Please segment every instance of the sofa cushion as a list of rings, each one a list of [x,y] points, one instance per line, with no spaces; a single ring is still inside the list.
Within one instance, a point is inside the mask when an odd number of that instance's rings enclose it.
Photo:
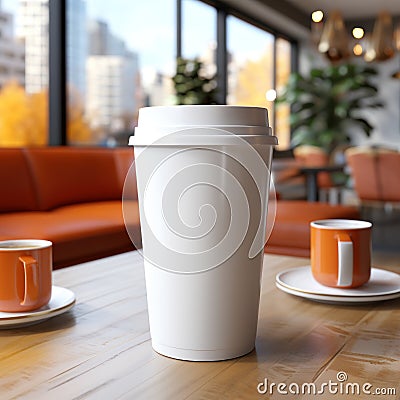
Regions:
[[[0,159],[0,183],[1,187],[0,206],[1,212],[23,211],[34,210],[38,207],[37,198],[32,179],[32,176],[22,150],[20,149],[2,149]]]
[[[114,150],[114,155],[116,163],[118,178],[119,183],[121,192],[122,193],[127,175],[130,168],[134,160],[133,148],[118,148]],[[125,197],[131,199],[137,199],[137,192],[136,177],[134,169],[130,176],[131,180],[127,182],[127,186],[125,189]]]
[[[54,242],[53,256],[54,268],[61,267],[134,249],[132,242],[126,232],[122,212],[121,201],[106,201],[100,202],[66,206],[50,211],[27,212],[4,214],[0,215],[0,240],[13,239],[45,239]],[[136,207],[137,213],[134,212],[135,208],[130,209],[130,218],[131,222],[136,218],[137,234],[140,238],[139,215],[138,207]]]
[[[94,148],[54,147],[50,148],[25,149],[26,156],[34,178],[34,183],[37,189],[38,196],[39,210],[48,210],[65,205],[89,202],[121,199],[121,187],[116,164],[113,154],[113,150],[108,149]]]

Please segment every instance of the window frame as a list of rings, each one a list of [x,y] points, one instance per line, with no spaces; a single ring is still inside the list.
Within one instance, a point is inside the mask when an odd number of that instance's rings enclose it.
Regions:
[[[56,146],[67,145],[67,78],[66,39],[67,35],[66,6],[66,0],[49,0],[49,100],[48,104],[49,112],[49,139],[48,146]]]

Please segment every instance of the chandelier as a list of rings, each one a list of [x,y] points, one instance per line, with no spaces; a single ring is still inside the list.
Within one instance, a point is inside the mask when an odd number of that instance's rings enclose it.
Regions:
[[[385,11],[380,12],[374,24],[373,31],[369,34],[360,26],[353,27],[351,34],[348,33],[340,11],[334,11],[325,19],[322,11],[319,10],[312,13],[312,39],[319,52],[323,54],[332,62],[344,60],[352,56],[363,58],[367,62],[384,61],[390,59],[395,55],[396,51],[400,51],[400,25],[395,30],[391,15]]]

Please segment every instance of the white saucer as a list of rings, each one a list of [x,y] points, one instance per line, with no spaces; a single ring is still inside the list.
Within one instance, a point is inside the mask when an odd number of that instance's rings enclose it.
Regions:
[[[400,276],[396,273],[376,268],[371,268],[371,276],[369,282],[360,287],[352,289],[347,289],[333,288],[321,285],[313,278],[310,266],[288,269],[276,275],[276,286],[283,291],[293,295],[321,302],[334,303],[358,303],[382,301],[400,297]]]
[[[22,327],[38,323],[63,313],[67,311],[73,307],[76,301],[75,294],[70,290],[62,287],[54,286],[52,288],[52,295],[48,304],[36,310],[28,312],[13,313],[9,312],[0,312],[0,329],[9,329]]]

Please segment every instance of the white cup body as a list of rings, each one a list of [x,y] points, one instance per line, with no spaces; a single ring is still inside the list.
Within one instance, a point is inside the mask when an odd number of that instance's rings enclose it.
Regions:
[[[188,108],[180,107],[151,108],[142,112],[144,122],[139,118],[138,136],[129,142],[135,146],[135,158],[150,328],[153,348],[161,354],[179,359],[208,361],[232,358],[248,353],[254,348],[257,326],[263,253],[272,149],[277,140],[270,135],[266,110],[246,107],[214,106],[192,106]]]

